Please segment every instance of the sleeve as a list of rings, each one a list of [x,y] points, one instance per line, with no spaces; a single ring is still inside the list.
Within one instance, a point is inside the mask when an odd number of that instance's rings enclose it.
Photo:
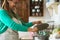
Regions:
[[[23,22],[22,24],[28,27],[34,26],[33,25],[33,23],[32,22],[28,22],[28,23]]]
[[[23,25],[18,24],[12,20],[8,14],[9,13],[5,10],[0,10],[0,20],[6,25],[13,30],[20,31],[27,31],[29,27],[27,27]]]

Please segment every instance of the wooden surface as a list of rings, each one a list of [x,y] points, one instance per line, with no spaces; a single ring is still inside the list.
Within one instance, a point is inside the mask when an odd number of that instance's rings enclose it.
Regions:
[[[29,9],[29,0],[20,0],[18,5],[17,6],[17,12],[20,16],[25,22],[28,22],[29,12],[30,14]]]

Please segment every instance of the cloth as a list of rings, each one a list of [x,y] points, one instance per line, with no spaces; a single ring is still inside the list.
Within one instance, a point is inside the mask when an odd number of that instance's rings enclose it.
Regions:
[[[8,30],[2,34],[0,34],[0,40],[19,40],[18,33],[10,29],[6,29]]]
[[[8,28],[7,31],[2,34],[0,34],[0,40],[19,40],[19,36],[17,31],[11,30],[13,29]],[[13,17],[12,19],[17,23],[19,23],[20,22],[21,25],[21,22],[16,19],[16,18]]]

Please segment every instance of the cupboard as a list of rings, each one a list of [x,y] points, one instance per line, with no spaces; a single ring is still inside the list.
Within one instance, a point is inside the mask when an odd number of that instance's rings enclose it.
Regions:
[[[18,5],[17,6],[17,12],[23,20],[23,21],[28,22],[30,12],[29,8],[30,10],[29,6],[30,8],[29,4],[29,0],[20,0]]]

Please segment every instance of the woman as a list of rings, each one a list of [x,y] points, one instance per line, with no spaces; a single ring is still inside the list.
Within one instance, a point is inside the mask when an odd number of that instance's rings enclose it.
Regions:
[[[17,17],[19,16],[17,15],[15,10],[16,8],[17,3],[18,5],[19,0],[4,0],[3,5],[2,3],[2,8],[0,10],[0,40],[19,40],[18,35],[18,31],[27,31],[36,32],[37,30],[37,28],[33,28],[33,29],[31,28],[29,28],[35,24],[38,24],[42,22],[38,21],[32,22],[29,23],[26,23],[21,20],[22,19]],[[1,1],[2,1],[3,0],[1,0]]]

